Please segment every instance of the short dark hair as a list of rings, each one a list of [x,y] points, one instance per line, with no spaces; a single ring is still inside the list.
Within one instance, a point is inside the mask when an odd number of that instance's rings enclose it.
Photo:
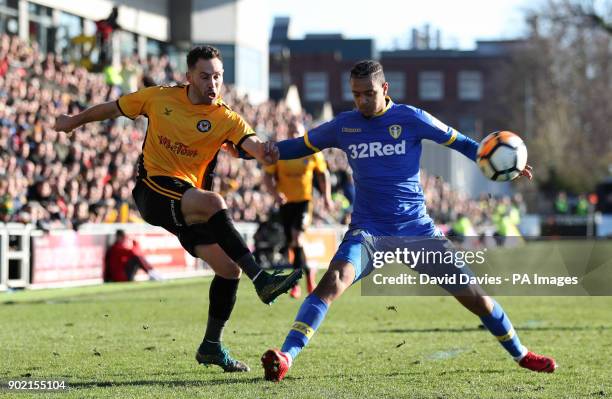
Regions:
[[[117,240],[124,239],[126,235],[125,231],[121,229],[118,229],[116,232],[116,238]]]
[[[191,49],[187,55],[187,65],[189,69],[193,68],[199,59],[204,59],[208,60],[212,59],[217,58],[222,61],[222,58],[219,50],[215,47],[208,45],[203,46],[197,46]]]
[[[356,79],[371,78],[382,82],[386,82],[385,78],[382,65],[378,61],[372,60],[363,60],[356,63],[352,68],[350,72],[350,79]]]

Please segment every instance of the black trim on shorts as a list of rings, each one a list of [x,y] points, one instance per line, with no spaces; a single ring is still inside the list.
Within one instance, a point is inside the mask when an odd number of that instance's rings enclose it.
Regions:
[[[187,226],[181,211],[181,203],[182,195],[193,186],[192,184],[177,178],[168,176],[150,176],[138,180],[137,185],[133,193],[136,204],[144,220],[150,224],[160,226],[176,234],[179,229]]]
[[[185,250],[195,257],[195,247],[199,245],[209,245],[217,242],[207,223],[187,225],[181,211],[181,205],[182,195],[194,185],[181,179],[168,176],[151,176],[143,179],[139,179],[132,193],[136,204],[143,219],[150,224],[162,227],[177,237]]]

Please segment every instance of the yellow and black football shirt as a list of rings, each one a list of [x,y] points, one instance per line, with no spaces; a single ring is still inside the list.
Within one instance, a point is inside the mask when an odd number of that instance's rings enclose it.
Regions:
[[[285,195],[288,202],[293,202],[308,201],[312,199],[312,193],[313,173],[315,170],[322,173],[328,169],[323,155],[320,151],[309,156],[298,159],[286,160],[279,160],[276,165],[265,166],[266,173],[275,175],[277,182],[277,190]]]
[[[144,167],[147,176],[166,176],[175,177],[191,183],[196,187],[202,187],[208,166],[213,166],[216,155],[223,143],[229,140],[238,147],[246,137],[256,134],[240,115],[233,111],[220,99],[213,105],[192,104],[187,95],[188,85],[171,87],[157,86],[146,88],[119,98],[117,103],[122,114],[133,119],[142,114],[148,118],[148,126],[143,148]]]

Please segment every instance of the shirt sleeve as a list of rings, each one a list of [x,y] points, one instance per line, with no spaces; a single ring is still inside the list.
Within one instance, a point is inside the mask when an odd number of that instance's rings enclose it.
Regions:
[[[284,140],[278,143],[278,147],[281,160],[296,159],[318,152],[326,148],[337,147],[337,132],[335,119],[319,126],[309,131],[302,137],[288,140]]]
[[[150,100],[159,90],[159,86],[153,86],[122,96],[116,101],[119,109],[123,115],[131,119],[134,119],[140,115],[146,115],[150,104]]]
[[[304,141],[307,147],[311,149],[315,153],[327,148],[337,147],[337,124],[335,119],[324,123],[315,128],[308,131],[304,136]]]
[[[417,109],[415,112],[416,134],[422,139],[427,139],[448,147],[460,152],[470,159],[475,161],[478,147],[478,143],[472,139],[462,134],[453,128],[448,126],[423,110]]]
[[[327,165],[324,157],[322,153],[318,152],[313,155],[315,164],[315,170],[320,173],[324,173],[327,169]]]
[[[233,111],[229,111],[229,115],[228,116],[231,122],[231,127],[226,138],[233,143],[241,150],[241,144],[247,137],[255,135],[255,132],[252,128],[240,115]]]

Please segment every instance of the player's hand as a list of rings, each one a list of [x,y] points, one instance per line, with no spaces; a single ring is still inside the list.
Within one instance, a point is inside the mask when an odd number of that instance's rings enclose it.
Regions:
[[[226,152],[230,155],[235,158],[239,158],[240,156],[238,150],[233,143],[229,142],[226,142],[221,145],[221,149]]]
[[[274,198],[277,204],[282,205],[284,205],[287,201],[285,196],[283,195],[285,194],[279,193],[277,192],[274,196]]]
[[[530,180],[532,180],[533,176],[533,172],[532,174],[533,169],[532,166],[528,165],[526,165],[526,167],[520,172],[519,176],[524,176],[528,178]]]
[[[263,160],[266,165],[270,165],[275,164],[279,160],[280,154],[280,153],[276,144],[276,143],[268,141],[270,142],[264,142],[264,156]]]
[[[61,114],[56,118],[54,127],[53,128],[55,131],[68,133],[66,134],[71,135],[73,130],[78,127],[73,117],[66,114]]]

